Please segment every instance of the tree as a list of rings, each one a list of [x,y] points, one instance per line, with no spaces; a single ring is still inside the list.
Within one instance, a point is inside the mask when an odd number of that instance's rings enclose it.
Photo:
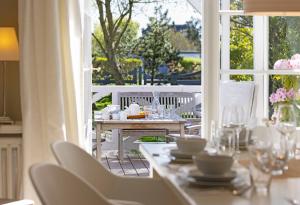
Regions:
[[[130,56],[132,53],[132,51],[136,44],[138,40],[138,34],[139,26],[138,22],[130,21],[126,30],[120,42],[120,45],[116,52],[118,59]],[[101,48],[99,45],[98,41],[100,41],[102,45],[104,42],[103,32],[100,25],[95,26],[94,35],[97,38],[94,38],[92,42],[93,44],[92,49],[93,47],[93,56],[94,58],[101,57],[106,57]],[[109,71],[109,67],[108,67],[104,70]],[[121,27],[124,27],[124,24],[121,24]],[[119,64],[119,65],[122,70],[121,64]]]
[[[119,59],[120,49],[122,45],[122,40],[130,24],[132,16],[134,6],[139,3],[145,3],[149,0],[95,0],[98,8],[99,16],[99,20],[101,28],[103,35],[103,40],[99,39],[96,35],[93,35],[102,52],[107,59],[109,71],[115,80],[116,84],[123,85],[124,81],[120,71]]]
[[[138,49],[139,54],[143,58],[144,62],[145,69],[149,71],[151,75],[151,85],[155,84],[154,83],[154,78],[158,68],[161,65],[169,63],[173,61],[178,61],[180,58],[179,53],[172,45],[170,38],[170,25],[169,27],[170,20],[168,17],[168,11],[162,12],[162,7],[156,7],[155,10],[155,17],[150,17],[148,27],[145,34],[141,39]]]
[[[184,36],[184,34],[180,32],[176,32],[174,29],[170,29],[169,33],[170,37],[170,40],[174,48],[181,51],[193,51],[198,50],[200,49],[196,47],[193,42],[189,41],[189,39],[188,38]]]
[[[196,48],[197,51],[201,51],[201,23],[199,19],[192,18],[191,20],[186,23],[188,28],[187,29],[187,37],[189,41],[193,43],[193,44]]]
[[[253,21],[252,17],[246,16],[230,16],[230,31],[231,29],[230,36],[230,69],[253,69],[253,54],[254,50],[253,49]],[[253,75],[231,75],[231,79],[239,81],[248,81],[253,79]],[[242,9],[242,2],[239,0],[233,0],[230,5],[232,10]]]

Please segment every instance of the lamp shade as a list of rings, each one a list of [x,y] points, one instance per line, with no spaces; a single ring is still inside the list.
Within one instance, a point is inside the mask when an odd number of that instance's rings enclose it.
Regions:
[[[0,61],[18,61],[19,59],[19,50],[17,38],[15,29],[12,27],[0,27]]]
[[[274,16],[300,16],[300,0],[243,0],[243,5],[245,14],[255,15]]]

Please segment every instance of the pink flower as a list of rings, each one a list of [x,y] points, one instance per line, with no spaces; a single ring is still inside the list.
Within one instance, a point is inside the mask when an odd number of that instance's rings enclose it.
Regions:
[[[290,62],[292,69],[300,69],[300,59],[295,59],[297,60],[290,60]]]
[[[276,61],[274,65],[274,69],[276,70],[291,69],[292,69],[292,66],[290,60],[285,59],[281,59],[281,60]]]
[[[286,94],[287,98],[292,99],[295,97],[295,93],[293,89],[293,88],[289,90]]]
[[[300,60],[300,54],[294,54],[291,58],[291,60]]]
[[[293,88],[287,91],[285,88],[278,88],[275,92],[270,95],[269,99],[272,105],[273,104],[281,102],[285,102],[290,100],[294,100],[296,96],[295,92],[294,92]]]

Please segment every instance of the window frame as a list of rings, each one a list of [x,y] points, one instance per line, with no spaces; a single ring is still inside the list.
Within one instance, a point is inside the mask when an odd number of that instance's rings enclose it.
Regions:
[[[269,16],[253,16],[253,39],[254,49],[253,56],[254,60],[253,65],[253,69],[230,69],[230,16],[245,16],[244,11],[242,10],[230,10],[230,0],[222,0],[222,7],[219,11],[220,21],[220,41],[221,39],[220,47],[221,59],[220,76],[221,80],[229,80],[229,75],[237,75],[250,74],[254,76],[254,81],[257,86],[257,106],[256,115],[257,119],[269,118],[269,77],[272,75],[300,75],[299,71],[295,70],[271,70],[268,65],[269,59]]]

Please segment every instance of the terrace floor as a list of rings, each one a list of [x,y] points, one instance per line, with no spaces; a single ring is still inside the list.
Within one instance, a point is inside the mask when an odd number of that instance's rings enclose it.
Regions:
[[[117,175],[128,176],[149,176],[149,162],[139,153],[138,148],[138,144],[134,143],[135,138],[127,138],[124,142],[124,159],[122,163],[118,158],[117,143],[117,139],[113,139],[111,132],[107,130],[106,135],[106,141],[102,143],[102,164],[109,170],[113,173]]]
[[[120,161],[117,155],[117,151],[111,151],[102,155],[102,164],[109,170],[113,173],[117,175],[132,176],[142,176],[144,177],[149,176],[149,162],[146,160],[144,158],[141,154],[137,153],[133,154],[125,154],[123,162]]]

